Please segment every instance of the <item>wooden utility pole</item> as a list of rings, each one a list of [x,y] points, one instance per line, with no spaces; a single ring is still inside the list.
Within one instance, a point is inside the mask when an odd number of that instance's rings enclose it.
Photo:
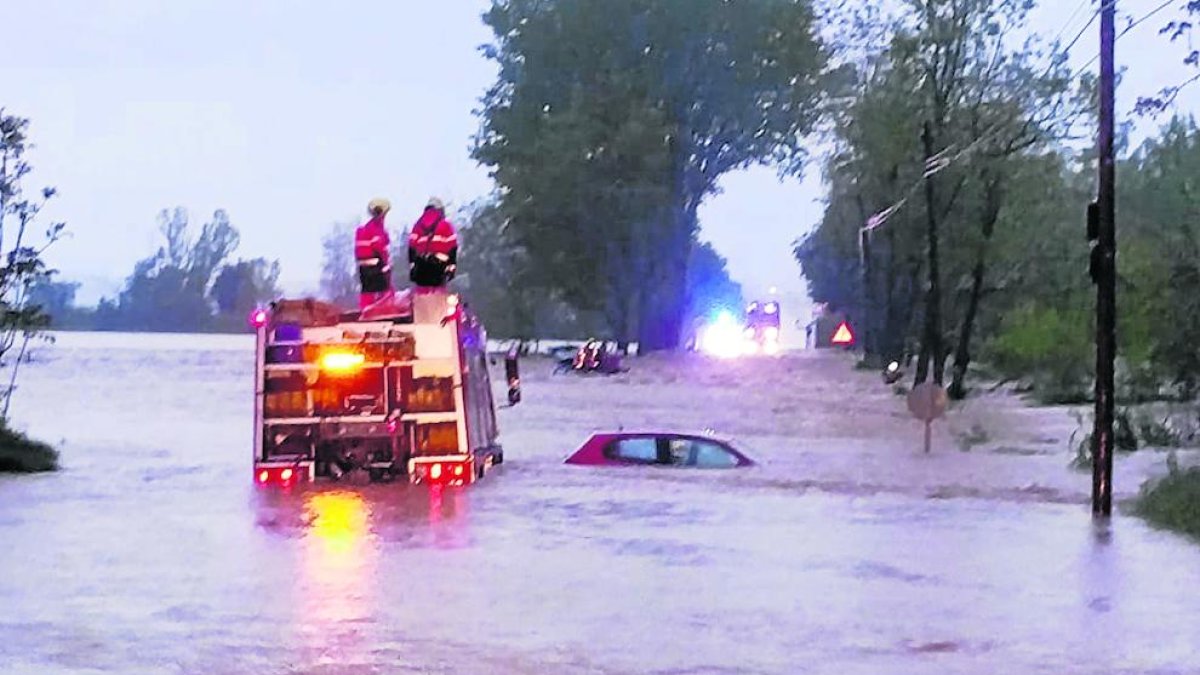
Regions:
[[[869,222],[859,229],[859,244],[861,281],[861,300],[859,330],[861,342],[864,346],[864,359],[868,359],[876,352],[874,340],[877,334],[874,324],[875,318],[875,311],[872,284],[872,254],[870,244],[871,223]]]
[[[1099,159],[1098,193],[1094,232],[1096,241],[1092,251],[1092,276],[1097,286],[1095,402],[1094,428],[1092,440],[1093,468],[1092,508],[1094,516],[1110,517],[1112,508],[1113,441],[1116,336],[1115,332],[1116,318],[1115,283],[1116,279],[1115,174],[1114,142],[1115,128],[1115,95],[1114,60],[1116,0],[1102,0],[1100,31],[1100,98],[1098,151]]]

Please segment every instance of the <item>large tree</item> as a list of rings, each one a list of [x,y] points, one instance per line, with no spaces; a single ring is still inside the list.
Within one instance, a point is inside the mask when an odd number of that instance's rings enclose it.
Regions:
[[[626,337],[635,323],[643,350],[670,348],[677,345],[687,304],[687,269],[697,229],[697,209],[726,172],[757,162],[781,162],[794,169],[804,156],[803,138],[817,118],[825,59],[809,2],[798,0],[744,0],[740,2],[665,0],[614,0],[605,3],[544,0],[496,0],[485,18],[497,39],[485,52],[500,65],[499,79],[485,98],[476,157],[491,167],[501,190],[501,204],[519,240],[544,270],[543,283],[560,287],[571,302],[604,310],[617,337]]]

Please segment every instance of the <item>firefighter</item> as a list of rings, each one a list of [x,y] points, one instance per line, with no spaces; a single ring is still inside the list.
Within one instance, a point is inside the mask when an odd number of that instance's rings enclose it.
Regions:
[[[455,229],[445,216],[445,207],[440,199],[433,197],[428,202],[422,215],[414,225],[409,236],[408,247],[408,254],[410,266],[410,279],[414,284],[424,287],[442,287],[453,278],[456,271],[458,242]]]
[[[392,294],[390,247],[390,239],[385,224],[385,218],[391,207],[390,202],[385,199],[373,199],[368,206],[369,221],[357,229],[355,237],[355,254],[361,287],[360,302],[360,309],[365,309]]]

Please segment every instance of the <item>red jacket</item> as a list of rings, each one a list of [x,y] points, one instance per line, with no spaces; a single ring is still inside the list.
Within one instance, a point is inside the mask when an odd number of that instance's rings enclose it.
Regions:
[[[452,224],[436,209],[428,208],[414,225],[410,233],[408,244],[410,261],[418,257],[424,257],[441,254],[447,256],[452,264],[456,262],[458,244],[456,231]]]
[[[390,265],[390,239],[382,217],[375,217],[357,229],[355,237],[355,258],[360,263],[378,261],[383,266]]]

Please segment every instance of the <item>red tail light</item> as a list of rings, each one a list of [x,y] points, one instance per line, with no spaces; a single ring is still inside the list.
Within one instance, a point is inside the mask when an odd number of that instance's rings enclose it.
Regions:
[[[255,475],[256,481],[259,485],[277,485],[289,487],[297,483],[302,475],[303,470],[295,467],[270,467],[259,469]]]
[[[418,463],[414,467],[417,482],[432,485],[463,486],[469,483],[470,471],[473,460],[468,459],[467,461],[446,463],[442,462],[428,463]]]

